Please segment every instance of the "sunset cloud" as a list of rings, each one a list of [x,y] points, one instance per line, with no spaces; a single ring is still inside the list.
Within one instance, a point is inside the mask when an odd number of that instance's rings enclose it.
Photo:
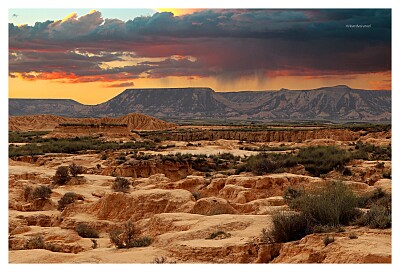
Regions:
[[[68,83],[102,81],[127,81],[139,78],[165,78],[170,76],[192,78],[206,77],[233,80],[237,78],[257,75],[262,77],[295,76],[306,76],[310,77],[376,73],[391,71],[391,11],[386,9],[338,10],[268,10],[262,9],[244,10],[198,10],[177,15],[171,12],[158,12],[151,16],[134,18],[125,22],[117,19],[104,19],[98,10],[80,17],[75,12],[62,19],[54,21],[38,22],[34,26],[9,24],[9,72],[12,77],[18,76],[27,80],[60,80]],[[371,24],[370,28],[355,29],[346,26],[357,24]]]

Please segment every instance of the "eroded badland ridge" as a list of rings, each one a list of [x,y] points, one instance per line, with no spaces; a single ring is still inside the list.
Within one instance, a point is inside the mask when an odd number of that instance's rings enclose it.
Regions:
[[[385,125],[262,125],[233,126],[225,125],[175,125],[141,114],[131,114],[116,118],[73,118],[45,115],[9,116],[9,263],[364,263],[390,263],[392,258],[391,241],[391,125]],[[253,103],[262,103],[248,99],[242,106]],[[314,207],[318,212],[314,214],[308,207]]]
[[[135,112],[165,119],[221,119],[262,120],[266,121],[279,120],[326,120],[338,122],[343,121],[391,121],[391,91],[377,91],[353,89],[345,85],[332,86],[309,90],[291,90],[283,89],[276,91],[216,92],[209,88],[178,88],[128,89],[117,96],[101,104],[92,106],[84,105],[72,100],[64,99],[9,99],[9,112],[11,116],[18,115],[29,115],[46,114],[70,117],[118,117]]]

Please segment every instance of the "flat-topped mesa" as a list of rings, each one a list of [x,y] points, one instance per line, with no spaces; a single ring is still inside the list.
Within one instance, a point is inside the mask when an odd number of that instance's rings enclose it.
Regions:
[[[210,88],[205,87],[193,88],[146,88],[128,89],[106,102],[92,106],[83,105],[78,103],[72,105],[71,102],[61,101],[59,107],[54,101],[50,103],[38,102],[27,100],[18,100],[10,99],[10,115],[28,115],[42,113],[51,113],[55,115],[78,117],[117,117],[132,113],[140,113],[159,118],[172,120],[181,119],[189,119],[250,120],[267,122],[274,121],[323,121],[336,122],[351,121],[386,122],[391,120],[391,91],[387,90],[380,91],[370,90],[353,89],[345,85],[330,86],[307,90],[291,90],[285,89],[269,91],[216,92]]]
[[[150,91],[162,91],[175,92],[202,91],[208,91],[215,92],[212,88],[206,87],[176,87],[172,88],[133,88],[127,89],[122,93],[127,92],[132,92],[132,91],[136,92],[145,91],[145,92]]]

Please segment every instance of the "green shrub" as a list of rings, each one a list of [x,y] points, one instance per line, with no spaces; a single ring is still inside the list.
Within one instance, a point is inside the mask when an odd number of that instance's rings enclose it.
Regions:
[[[301,148],[297,156],[299,163],[305,165],[305,170],[309,172],[315,176],[319,176],[322,174],[326,174],[331,171],[338,168],[344,167],[345,164],[350,161],[351,158],[349,153],[347,151],[339,149],[333,146],[310,146],[312,147]]]
[[[342,173],[343,175],[347,176],[351,176],[352,175],[352,171],[347,167],[345,167]]]
[[[74,163],[73,163],[69,165],[69,171],[72,176],[75,177],[78,175],[83,173],[84,171],[84,167],[81,166]]]
[[[84,238],[99,238],[99,235],[97,231],[86,224],[85,223],[81,223],[76,226],[75,230],[78,234],[80,236]]]
[[[381,229],[390,228],[391,226],[391,210],[386,208],[387,207],[377,205],[373,205],[371,209],[367,212],[358,218],[355,222],[358,225],[363,226],[367,226],[370,228],[377,228]]]
[[[150,245],[152,241],[152,239],[148,237],[139,237],[138,233],[132,221],[127,221],[124,225],[124,229],[117,229],[110,232],[110,240],[113,245],[117,248],[124,248],[141,247],[145,247]]]
[[[54,183],[58,185],[62,185],[66,184],[69,179],[70,181],[69,168],[68,166],[59,166],[56,171],[55,175],[53,178]]]
[[[273,214],[272,219],[272,228],[269,232],[263,231],[262,234],[262,241],[268,243],[283,243],[298,240],[311,233],[311,225],[309,220],[304,214],[300,213],[293,213],[281,211]]]
[[[247,172],[252,172],[257,175],[261,175],[267,173],[279,172],[283,172],[284,168],[291,167],[297,165],[297,159],[293,155],[289,154],[273,154],[262,153],[250,156],[246,159],[245,163],[240,165],[236,170],[236,174],[246,171]]]
[[[37,235],[29,239],[25,242],[24,248],[27,249],[44,249],[45,247],[45,243],[42,235]]]
[[[49,199],[52,192],[52,191],[49,186],[40,185],[40,186],[33,188],[30,186],[25,187],[24,192],[24,197],[25,201],[31,201],[37,199]]]
[[[26,143],[41,142],[45,139],[42,138],[42,136],[47,134],[50,132],[48,131],[30,131],[26,132],[14,131],[10,131],[9,134],[9,143]]]
[[[114,181],[112,185],[112,190],[113,188],[114,192],[123,192],[125,193],[129,191],[130,186],[130,182],[125,178],[121,177],[117,177]]]
[[[148,246],[152,243],[152,239],[150,237],[144,236],[146,237],[140,237],[134,240],[130,243],[128,244],[128,248],[135,247],[146,247]]]
[[[304,214],[315,225],[327,225],[331,226],[346,225],[355,218],[359,214],[356,208],[358,205],[358,199],[350,189],[346,187],[346,185],[341,182],[332,182],[322,187],[315,189],[305,193],[289,202],[289,207],[294,208]]]
[[[384,206],[388,209],[392,208],[391,207],[391,194],[384,192],[382,188],[378,187],[372,192],[358,197],[358,206],[362,208],[370,208],[374,205]]]
[[[74,138],[51,138],[45,139],[39,144],[33,143],[21,146],[9,146],[9,157],[13,157],[25,155],[39,155],[47,153],[69,153],[74,154],[80,151],[89,150],[94,150],[98,151],[109,150],[125,149],[130,148],[140,148],[134,143],[130,142],[124,143],[110,142],[106,142],[96,138],[90,137],[76,137]],[[145,145],[150,146],[147,142]]]
[[[390,171],[386,171],[382,173],[382,177],[386,179],[391,179],[391,172]]]
[[[283,198],[288,202],[289,202],[299,197],[304,193],[304,189],[295,189],[291,187],[288,187],[284,192]]]
[[[41,185],[32,190],[31,194],[31,198],[34,199],[46,199],[50,198],[52,191],[48,186]]]
[[[111,243],[117,248],[126,248],[126,243],[123,236],[124,235],[124,231],[119,229],[117,230],[112,230],[109,235]]]
[[[391,146],[375,146],[371,144],[365,144],[360,141],[356,143],[355,150],[352,154],[353,159],[374,160],[391,160]],[[380,167],[383,165],[378,165],[376,166]]]
[[[76,193],[72,192],[68,192],[64,194],[58,202],[58,208],[56,208],[60,211],[63,211],[67,205],[68,205],[75,202],[77,199],[78,201],[78,195]]]
[[[62,249],[61,246],[51,243],[46,243],[44,248],[47,250],[54,252],[61,252]]]

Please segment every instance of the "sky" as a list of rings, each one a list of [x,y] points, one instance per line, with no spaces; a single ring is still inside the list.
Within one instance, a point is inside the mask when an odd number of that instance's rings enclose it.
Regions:
[[[217,91],[276,90],[283,88],[292,89],[310,89],[324,86],[345,85],[355,88],[378,90],[391,90],[391,9],[181,9],[44,9],[9,9],[9,98],[70,98],[85,104],[96,104],[104,102],[128,88],[181,87],[209,87]]]

